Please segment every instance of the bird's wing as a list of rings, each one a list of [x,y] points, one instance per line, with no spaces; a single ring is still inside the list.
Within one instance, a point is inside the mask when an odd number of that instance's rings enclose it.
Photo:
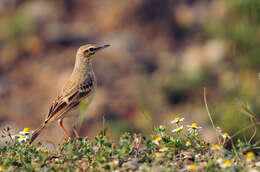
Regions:
[[[79,104],[81,100],[89,96],[90,92],[92,91],[94,87],[94,83],[93,79],[88,79],[81,84],[77,85],[77,87],[72,88],[65,94],[57,97],[55,101],[52,104],[48,114],[46,117],[45,122],[51,120],[57,119],[63,114],[69,111]]]

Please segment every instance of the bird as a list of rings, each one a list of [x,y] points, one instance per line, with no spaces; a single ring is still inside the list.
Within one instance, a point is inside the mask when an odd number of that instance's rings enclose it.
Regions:
[[[87,44],[79,47],[77,52],[73,71],[69,78],[61,90],[56,98],[51,105],[49,110],[46,116],[44,121],[32,134],[30,144],[38,137],[41,132],[48,124],[58,120],[58,124],[67,136],[71,138],[70,134],[63,125],[63,119],[69,117],[74,116],[80,114],[76,112],[78,112],[80,108],[79,104],[83,100],[90,98],[93,94],[95,90],[97,83],[95,74],[93,70],[92,61],[94,56],[96,52],[104,49],[111,45],[106,45],[100,46],[93,44]],[[73,126],[73,130],[76,136],[79,137],[78,133],[75,126]]]

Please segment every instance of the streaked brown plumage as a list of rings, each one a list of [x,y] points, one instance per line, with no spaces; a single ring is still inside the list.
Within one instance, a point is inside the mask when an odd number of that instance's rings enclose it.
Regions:
[[[88,44],[80,47],[77,52],[74,69],[69,79],[65,84],[58,96],[54,101],[51,106],[44,121],[39,128],[34,131],[32,135],[31,142],[33,142],[44,128],[45,128],[48,123],[54,121],[58,120],[60,126],[64,131],[68,137],[70,137],[69,132],[63,127],[62,120],[67,117],[74,115],[77,115],[77,113],[71,111],[78,108],[81,100],[88,98],[94,91],[96,86],[96,79],[95,75],[93,71],[92,62],[93,55],[98,51],[109,46],[110,45],[99,46]]]

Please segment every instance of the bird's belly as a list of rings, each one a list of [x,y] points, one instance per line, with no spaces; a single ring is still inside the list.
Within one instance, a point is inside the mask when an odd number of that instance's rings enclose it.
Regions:
[[[75,107],[68,112],[63,115],[62,114],[62,118],[65,118],[73,116],[79,116],[80,114],[80,107],[81,103]],[[93,90],[91,94],[87,97],[81,100],[82,101],[86,101],[88,102],[88,106],[92,100],[94,96],[95,90]]]
[[[62,118],[65,118],[78,115],[80,111],[80,104],[78,105],[63,115],[62,114]]]

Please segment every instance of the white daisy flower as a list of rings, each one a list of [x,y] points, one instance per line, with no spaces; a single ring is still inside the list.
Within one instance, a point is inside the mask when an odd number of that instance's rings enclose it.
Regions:
[[[255,158],[255,154],[253,152],[249,152],[244,156],[246,157],[246,161],[249,163],[253,161]]]
[[[220,167],[223,168],[227,168],[232,166],[232,162],[229,160],[225,160],[224,162],[220,164]]]
[[[0,166],[0,171],[4,171],[5,169],[5,167],[1,165]]]
[[[171,121],[172,124],[176,124],[174,123],[178,124],[178,123],[183,121],[184,119],[185,118],[175,117],[174,120]]]
[[[172,130],[172,132],[178,132],[182,130],[183,128],[183,126],[179,126],[181,127],[178,127]]]
[[[188,140],[185,145],[186,145],[188,148],[191,144]]]
[[[196,132],[196,133],[201,131],[202,129],[203,128],[196,123],[192,123],[191,125],[187,125],[189,133],[190,132]]]
[[[20,135],[18,134],[13,135],[11,137],[12,139],[16,139],[20,138]]]
[[[218,144],[216,144],[212,146],[214,147],[210,148],[215,151],[224,151],[222,147]]]
[[[190,164],[186,166],[185,166],[184,170],[193,171],[199,170],[201,168],[193,163],[191,164]]]
[[[25,135],[21,135],[18,139],[19,144],[20,143],[25,142],[29,139],[29,136]]]
[[[161,140],[161,137],[156,137],[153,141],[154,144],[159,145],[159,141]]]
[[[115,160],[111,162],[111,166],[114,167],[119,165],[119,161],[117,160]]]
[[[226,132],[223,134],[222,135],[223,139],[231,139],[230,135]]]
[[[24,128],[23,130],[18,133],[21,135],[29,135],[30,131],[30,128]]]
[[[167,147],[163,147],[158,151],[163,152],[164,152],[168,150],[168,148]]]

